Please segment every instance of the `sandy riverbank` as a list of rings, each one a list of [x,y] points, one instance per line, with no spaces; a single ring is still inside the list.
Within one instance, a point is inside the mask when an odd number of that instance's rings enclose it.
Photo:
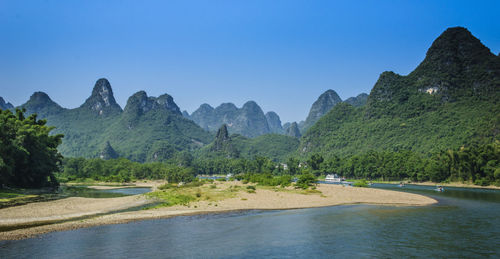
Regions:
[[[100,225],[125,223],[138,220],[165,218],[175,216],[234,211],[238,210],[259,209],[265,210],[305,208],[329,206],[348,204],[377,204],[401,206],[421,206],[436,203],[434,199],[420,195],[372,188],[358,188],[319,184],[318,189],[322,194],[302,194],[292,191],[276,191],[269,189],[257,189],[256,193],[249,193],[245,191],[240,191],[233,197],[215,202],[205,201],[192,202],[189,206],[176,206],[145,210],[123,212],[93,217],[85,219],[0,232],[0,240],[18,239],[27,238],[49,232],[67,230]],[[28,204],[22,206],[0,209],[0,228],[15,227],[21,225],[35,225],[41,222],[48,222],[56,220],[68,219],[111,212],[142,205],[152,201],[141,195],[136,195],[127,197],[98,199],[80,198],[75,197],[54,201]],[[241,185],[241,183],[230,182],[217,185],[222,189],[227,188],[231,185]],[[149,183],[149,187],[155,187],[159,183]]]

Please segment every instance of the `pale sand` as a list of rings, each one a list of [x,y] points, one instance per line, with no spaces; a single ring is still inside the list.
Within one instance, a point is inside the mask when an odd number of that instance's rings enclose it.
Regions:
[[[86,219],[14,230],[10,231],[0,232],[0,240],[21,239],[49,232],[67,230],[100,225],[125,223],[138,220],[165,218],[175,216],[235,211],[240,210],[262,210],[308,208],[349,204],[375,204],[409,206],[421,206],[436,203],[434,199],[420,195],[379,189],[365,188],[343,187],[339,185],[332,185],[321,184],[317,187],[323,194],[298,194],[298,193],[258,189],[256,193],[238,192],[234,198],[230,198],[216,202],[201,201],[192,203],[188,206],[177,206],[135,211],[123,212],[93,217]],[[61,200],[28,204],[22,206],[0,209],[0,228],[18,225],[27,225],[45,221],[51,221],[105,213],[137,206],[151,202],[142,195],[136,195],[127,197],[99,199],[79,198],[69,198]],[[239,183],[231,182],[217,185],[225,189],[231,185],[242,185]],[[159,184],[155,183],[153,189]]]

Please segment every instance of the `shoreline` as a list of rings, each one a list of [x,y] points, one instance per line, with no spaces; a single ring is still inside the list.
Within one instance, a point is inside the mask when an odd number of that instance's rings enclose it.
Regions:
[[[177,216],[199,215],[217,213],[225,213],[254,210],[283,210],[313,208],[346,205],[364,204],[390,206],[424,206],[438,203],[435,199],[421,195],[395,191],[367,188],[344,187],[320,184],[317,188],[322,194],[302,194],[285,191],[276,191],[258,188],[255,194],[242,191],[238,192],[235,197],[225,199],[218,201],[200,201],[192,202],[187,206],[179,205],[143,210],[137,210],[112,213],[113,211],[131,209],[149,204],[154,201],[146,199],[144,195],[138,195],[116,198],[108,198],[98,199],[80,198],[76,202],[65,198],[56,205],[57,201],[41,204],[31,204],[0,210],[0,228],[21,227],[13,230],[0,232],[0,241],[24,239],[55,231],[63,231],[98,226],[116,224],[123,224],[143,220],[170,218]],[[21,228],[39,221],[44,215],[46,220],[66,220],[62,222],[50,223],[33,227]],[[52,215],[54,208],[68,208],[68,204],[71,205],[66,215]],[[50,209],[37,213],[38,217],[29,217],[25,215],[34,215],[29,211],[38,210],[44,207],[49,207]],[[219,184],[221,189],[236,184],[231,182]],[[75,218],[86,211],[85,219]],[[138,202],[135,206],[130,206],[130,200]],[[24,216],[19,220],[19,214]],[[75,210],[81,214],[74,214]]]
[[[424,182],[410,182],[412,183],[407,183],[411,185],[432,186],[437,186],[450,187],[469,188],[488,189],[496,190],[500,190],[500,187],[495,185],[483,186],[476,185],[469,183],[452,182],[448,183],[442,183]]]

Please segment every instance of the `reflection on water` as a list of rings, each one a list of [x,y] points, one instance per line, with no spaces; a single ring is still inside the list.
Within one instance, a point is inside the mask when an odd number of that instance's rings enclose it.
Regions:
[[[404,189],[390,185],[378,185],[374,187],[393,189],[429,195],[438,200],[439,204],[422,207],[402,207],[354,205],[283,211],[251,211],[235,213],[189,216],[98,227],[46,234],[38,238],[0,243],[0,258],[41,258],[103,257],[124,258],[209,257],[213,258],[282,257],[301,258],[390,257],[449,257],[453,258],[500,257],[500,221],[500,191],[448,187],[444,193],[434,192],[432,187],[407,185]]]
[[[59,190],[59,194],[64,197],[74,197],[97,198],[110,198],[127,196],[131,195],[142,194],[150,191],[151,189],[147,187],[136,187],[113,189],[105,190],[101,190],[89,188],[85,186],[61,186]]]

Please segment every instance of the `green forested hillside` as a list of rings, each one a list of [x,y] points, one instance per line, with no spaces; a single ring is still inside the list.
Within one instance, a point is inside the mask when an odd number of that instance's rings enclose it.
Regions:
[[[107,146],[107,142],[117,152],[118,156],[141,162],[150,161],[160,161],[170,158],[177,152],[184,150],[192,150],[208,143],[212,140],[211,134],[203,130],[193,122],[183,117],[170,95],[163,95],[157,98],[148,96],[142,91],[130,97],[124,112],[119,106],[114,99],[111,86],[106,79],[99,79],[96,83],[91,95],[82,106],[74,109],[64,109],[51,100],[45,93],[35,93],[22,107],[26,109],[28,114],[37,113],[39,117],[47,119],[47,125],[55,126],[54,133],[62,133],[65,137],[58,150],[65,156],[93,158],[98,157]]]
[[[265,134],[252,139],[244,137],[240,135],[233,135],[233,139],[235,147],[239,150],[241,156],[246,158],[250,158],[258,156],[264,156],[269,158],[275,161],[285,161],[297,148],[299,144],[299,140],[295,137],[287,136],[279,134]]]
[[[433,44],[427,53],[425,60],[409,76],[401,76],[391,72],[383,72],[370,94],[366,106],[355,108],[347,104],[338,104],[329,113],[324,116],[304,135],[298,152],[302,155],[312,152],[318,152],[329,155],[350,155],[373,150],[410,150],[422,153],[429,153],[475,143],[488,144],[497,139],[500,127],[500,57],[493,54],[464,28],[457,27],[446,30]]]
[[[251,159],[258,156],[266,157],[276,161],[285,161],[297,148],[299,144],[299,140],[297,138],[278,134],[267,134],[252,138],[248,138],[239,134],[227,135],[227,129],[224,124],[219,130],[214,141],[196,153],[196,157],[199,159],[212,158],[246,158]]]

